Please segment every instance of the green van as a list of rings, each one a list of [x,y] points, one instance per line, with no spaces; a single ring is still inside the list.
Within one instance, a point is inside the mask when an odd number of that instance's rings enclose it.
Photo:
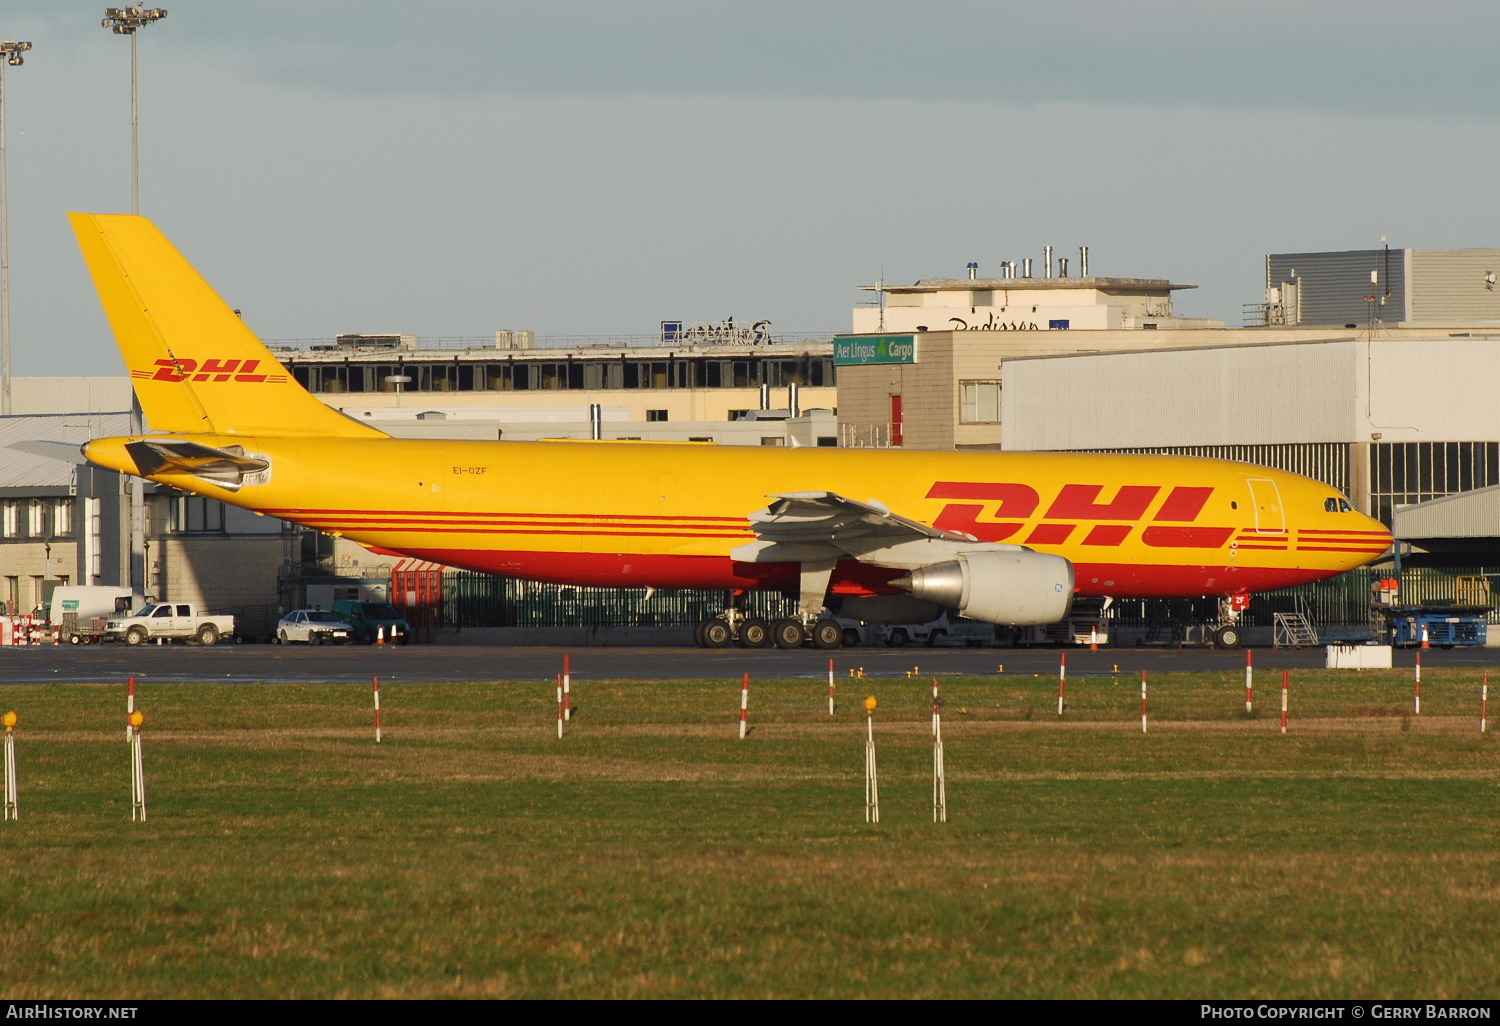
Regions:
[[[354,631],[354,642],[360,644],[374,644],[382,634],[386,643],[408,644],[411,639],[411,626],[401,617],[400,612],[388,603],[342,600],[333,602],[332,613],[350,625]]]

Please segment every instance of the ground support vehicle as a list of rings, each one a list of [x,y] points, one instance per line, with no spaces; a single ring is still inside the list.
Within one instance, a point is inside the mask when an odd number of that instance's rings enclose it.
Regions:
[[[1450,604],[1446,605],[1401,605],[1377,607],[1387,621],[1386,633],[1393,645],[1400,647],[1433,646],[1447,648],[1458,646],[1484,646],[1487,642],[1487,621],[1491,606]]]
[[[382,639],[386,643],[409,644],[412,634],[411,626],[392,605],[382,602],[340,600],[333,602],[332,615],[349,625],[353,632],[353,642],[360,644],[373,644]]]
[[[920,644],[930,647],[952,646],[973,647],[985,647],[995,645],[997,638],[997,625],[962,617],[949,613],[927,623],[899,625],[884,625],[876,630],[880,638],[888,647],[900,647],[910,644]]]
[[[235,636],[235,621],[233,616],[201,614],[191,603],[159,603],[148,606],[131,616],[109,619],[104,627],[106,640],[123,640],[127,645],[137,646],[153,641],[167,641],[182,640],[210,647],[225,638],[233,640]]]

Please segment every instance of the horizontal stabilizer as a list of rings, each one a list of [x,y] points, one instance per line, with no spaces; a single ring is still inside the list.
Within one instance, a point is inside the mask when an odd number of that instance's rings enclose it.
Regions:
[[[81,465],[87,463],[79,443],[73,442],[42,440],[28,440],[10,444],[7,448]]]

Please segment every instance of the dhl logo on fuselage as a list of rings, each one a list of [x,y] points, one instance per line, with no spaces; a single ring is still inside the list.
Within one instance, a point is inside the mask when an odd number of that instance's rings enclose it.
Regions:
[[[1015,537],[1037,515],[1043,500],[1036,488],[1022,483],[985,483],[937,481],[926,494],[929,499],[978,500],[946,504],[932,524],[939,529],[972,535],[980,541],[1048,545],[1076,544],[1106,547],[1121,545],[1140,522],[1147,521],[1140,538],[1148,546],[1170,548],[1221,548],[1235,531],[1234,527],[1200,526],[1195,523],[1215,489],[1203,486],[1173,486],[1151,512],[1164,487],[1152,485],[1121,485],[1109,501],[1100,501],[1104,485],[1065,484],[1040,516],[1044,522],[1035,525],[1025,537]],[[1087,530],[1080,539],[1073,536],[1086,525]]]
[[[257,373],[257,369],[262,361],[258,359],[205,359],[201,365],[195,359],[183,357],[172,359],[159,359],[155,361],[156,371],[132,370],[132,378],[166,382],[206,381],[224,382],[231,381],[249,383],[284,383],[287,379],[285,374],[269,374]]]

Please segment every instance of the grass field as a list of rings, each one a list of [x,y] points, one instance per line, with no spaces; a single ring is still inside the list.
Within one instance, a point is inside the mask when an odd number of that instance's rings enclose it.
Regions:
[[[1072,678],[1060,723],[1054,677],[943,679],[949,823],[931,822],[930,679],[839,680],[839,714],[828,717],[824,680],[754,682],[749,740],[737,740],[739,681],[577,681],[580,717],[558,742],[552,682],[382,685],[386,741],[374,745],[369,685],[143,685],[149,821],[131,823],[123,686],[10,686],[0,702],[19,713],[20,821],[1,824],[0,954],[5,998],[444,997],[1495,997],[1500,994],[1500,747],[1478,731],[1479,681],[1475,672],[1427,671],[1421,717],[1412,717],[1410,671],[1295,672],[1289,734],[1279,733],[1279,676],[1259,675],[1256,716],[1246,716],[1241,674],[1159,676],[1151,681],[1151,732],[1140,732],[1139,678]],[[862,697],[875,694],[882,822],[864,823]]]

